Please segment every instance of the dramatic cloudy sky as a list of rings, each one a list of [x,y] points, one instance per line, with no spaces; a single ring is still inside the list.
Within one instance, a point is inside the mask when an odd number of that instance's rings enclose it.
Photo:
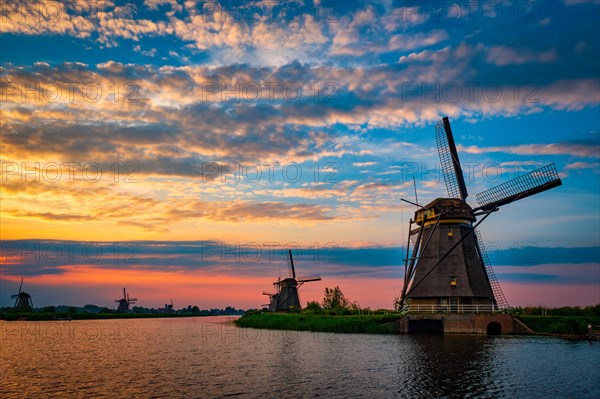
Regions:
[[[337,285],[361,306],[389,307],[401,288],[403,247],[414,208],[399,199],[414,200],[413,177],[422,203],[447,194],[437,159],[434,125],[443,116],[450,117],[473,204],[476,193],[551,162],[563,178],[563,186],[502,208],[480,226],[498,278],[510,303],[516,305],[586,305],[600,302],[600,2],[583,0],[527,1],[184,1],[180,0],[112,1],[5,1],[1,5],[1,253],[0,306],[8,306],[22,276],[35,304],[112,305],[125,285],[141,306],[158,307],[172,298],[176,307],[196,304],[201,307],[259,307],[273,280],[287,272],[282,250],[295,247],[299,274],[321,273],[324,281],[306,284],[301,290],[302,301],[321,298],[324,287]]]

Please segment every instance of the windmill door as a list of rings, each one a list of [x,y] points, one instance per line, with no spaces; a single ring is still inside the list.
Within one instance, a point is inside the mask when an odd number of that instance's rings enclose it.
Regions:
[[[450,298],[449,303],[450,301],[450,312],[458,312],[459,299],[457,298]]]

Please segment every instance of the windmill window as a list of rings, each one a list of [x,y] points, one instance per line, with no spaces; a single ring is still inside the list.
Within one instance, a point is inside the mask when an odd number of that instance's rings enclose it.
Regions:
[[[457,281],[456,277],[451,277],[450,280],[450,286],[454,288],[457,286]]]
[[[452,237],[453,235],[453,233],[452,228],[448,228],[448,229],[447,233],[448,237]]]

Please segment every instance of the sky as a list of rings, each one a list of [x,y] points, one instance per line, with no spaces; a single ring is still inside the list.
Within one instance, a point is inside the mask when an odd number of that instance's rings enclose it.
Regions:
[[[145,307],[160,307],[172,299],[175,306],[256,308],[265,303],[273,281],[288,274],[284,252],[293,248],[299,274],[320,274],[323,280],[300,287],[300,301],[321,300],[325,287],[339,286],[349,299],[364,307],[389,308],[402,289],[404,248],[414,207],[400,199],[415,200],[414,178],[419,204],[448,196],[439,164],[434,126],[444,115],[450,118],[472,206],[477,206],[475,194],[553,162],[564,185],[501,208],[479,226],[496,275],[511,306],[582,306],[600,303],[600,1],[577,0],[533,1],[159,1],[2,1],[0,32],[1,177],[0,200],[0,306],[9,306],[22,278],[36,306],[94,304],[113,307],[124,286]]]

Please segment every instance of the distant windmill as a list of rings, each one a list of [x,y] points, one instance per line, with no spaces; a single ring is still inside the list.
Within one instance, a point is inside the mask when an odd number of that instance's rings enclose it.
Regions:
[[[263,292],[263,295],[268,295],[270,300],[269,307],[269,311],[274,312],[285,312],[290,311],[290,308],[301,308],[298,292],[298,288],[304,283],[314,281],[320,281],[321,277],[317,275],[296,278],[294,263],[291,250],[288,250],[288,259],[291,275],[290,277],[283,279],[280,278],[272,284],[276,287],[276,293],[271,293]]]
[[[443,173],[449,198],[439,198],[424,206],[416,204],[418,208],[410,222],[405,265],[405,276],[399,306],[403,307],[410,299],[410,305],[427,305],[434,309],[454,311],[464,305],[473,305],[479,310],[479,305],[485,305],[488,309],[507,308],[508,304],[490,265],[479,233],[475,228],[493,212],[498,211],[499,207],[558,186],[562,184],[554,165],[550,164],[476,195],[479,206],[473,209],[465,201],[468,195],[448,117],[444,117],[436,126],[436,139]]]
[[[15,299],[15,302],[14,307],[17,308],[25,308],[29,307],[29,308],[33,309],[33,303],[31,297],[31,295],[26,292],[22,291],[23,282],[23,278],[22,278],[19,289],[18,293],[11,296],[11,299]]]
[[[123,298],[115,300],[116,303],[119,303],[117,311],[120,312],[130,312],[129,305],[134,304],[138,300],[135,298],[130,298],[128,293],[126,293],[126,289],[124,287],[123,290]]]
[[[170,313],[174,312],[174,307],[172,299],[170,304],[166,304],[165,303],[164,308],[159,308],[158,310],[166,313]]]
[[[276,293],[272,293],[265,291],[264,290],[262,294],[268,296],[269,298],[269,302],[268,304],[264,304],[261,306],[266,307],[267,307],[270,312],[275,312],[277,311],[277,307],[279,296],[279,295],[281,279],[280,276],[277,281],[273,284],[276,289]]]

